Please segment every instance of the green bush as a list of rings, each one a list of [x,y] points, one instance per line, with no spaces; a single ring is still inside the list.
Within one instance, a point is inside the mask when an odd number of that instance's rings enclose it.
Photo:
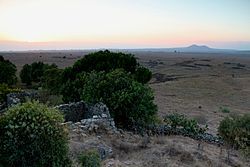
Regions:
[[[176,113],[175,113],[173,114],[172,114],[165,116],[164,121],[172,127],[175,128],[180,127],[184,129],[187,133],[197,134],[201,134],[205,132],[207,130],[207,126],[203,128],[202,126],[201,128],[195,119],[189,119],[184,116],[184,115]]]
[[[135,80],[137,80],[139,82],[144,84],[148,82],[152,77],[152,72],[148,69],[142,66],[140,66],[136,69],[135,74]]]
[[[133,80],[130,75],[125,72],[126,71],[119,69],[121,70],[115,70],[109,73],[99,72],[93,72],[88,74],[84,74],[78,77],[82,78],[83,82],[83,88],[81,98],[86,101],[92,103],[101,102],[105,103],[109,107],[111,114],[115,121],[117,125],[127,128],[135,123],[143,125],[154,122],[157,109],[156,105],[153,103],[154,97],[152,91],[149,87],[138,82]]]
[[[83,167],[101,167],[101,159],[99,153],[95,150],[90,150],[88,151],[87,151],[83,153],[79,156],[79,160],[82,166]]]
[[[52,166],[54,167],[69,166],[70,162],[68,158],[68,140],[66,128],[59,124],[63,122],[63,116],[56,110],[48,107],[37,102],[28,102],[11,108],[0,118],[0,166],[23,166],[27,167],[40,166]]]
[[[20,77],[22,82],[28,84],[26,85],[31,85],[32,82],[40,83],[45,71],[49,69],[56,68],[58,67],[54,64],[51,65],[45,64],[42,62],[35,62],[30,65],[26,64],[25,64],[22,69],[20,73]]]
[[[219,134],[224,140],[227,143],[235,148],[238,148],[242,150],[249,155],[250,155],[250,114],[246,114],[242,116],[235,115],[227,117],[223,120],[220,123],[218,130]]]
[[[224,113],[230,113],[230,109],[226,107],[220,107],[219,110]]]
[[[12,85],[16,83],[17,82],[17,78],[15,74],[16,72],[16,66],[8,60],[5,60],[0,54],[0,83],[4,83],[8,85]]]
[[[10,93],[18,92],[22,91],[20,89],[16,88],[11,88],[6,84],[0,84],[0,103],[2,103],[6,101],[6,95]]]
[[[63,70],[56,68],[50,68],[46,70],[45,70],[43,75],[42,78],[42,87],[49,90],[52,94],[59,94],[60,92],[60,87],[62,82],[61,79],[62,72]]]
[[[81,59],[76,62],[73,66],[74,67],[69,67],[64,70],[62,78],[64,79],[63,82],[65,82],[69,79],[74,80],[79,73],[86,72],[96,71],[98,72],[103,71],[107,73],[116,69],[123,69],[127,72],[134,75],[136,80],[142,83],[146,83],[151,79],[152,73],[147,69],[139,65],[139,64],[133,54],[126,54],[119,52],[120,53],[111,52],[107,50],[103,51],[100,51],[86,55]]]

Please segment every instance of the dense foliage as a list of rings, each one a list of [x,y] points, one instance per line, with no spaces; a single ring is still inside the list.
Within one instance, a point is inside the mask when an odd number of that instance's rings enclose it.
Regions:
[[[6,84],[0,84],[0,103],[2,103],[6,101],[6,96],[7,94],[16,92],[20,92],[22,90],[15,88],[11,88]]]
[[[125,127],[131,126],[131,124],[144,124],[153,122],[157,108],[153,101],[154,98],[151,89],[145,84],[152,78],[152,74],[148,69],[141,66],[133,55],[129,54],[111,52],[107,50],[88,54],[78,61],[71,67],[66,68],[62,73],[61,78],[62,85],[60,93],[63,95],[63,100],[66,102],[74,102],[82,100],[92,103],[103,102],[109,107],[111,114],[114,118],[117,125]]]
[[[183,115],[182,114],[174,113],[175,114],[166,115],[164,119],[164,121],[172,127],[174,128],[178,127],[182,128],[188,133],[196,134],[200,134],[204,133],[207,129],[207,127],[200,127],[196,120],[194,119],[189,119]]]
[[[68,153],[68,141],[67,134],[63,126],[59,124],[63,122],[63,116],[56,110],[43,105],[36,102],[27,102],[9,109],[0,119],[0,166],[23,166],[27,167],[40,166],[51,166],[55,167],[68,166],[70,162],[67,155]]]
[[[61,79],[62,72],[63,70],[56,68],[50,68],[46,70],[45,69],[42,79],[42,87],[48,90],[53,94],[58,94],[60,93]]]
[[[155,120],[155,116],[157,109],[156,105],[153,102],[154,97],[152,92],[149,87],[138,82],[133,80],[130,75],[123,70],[115,70],[109,73],[99,72],[94,72],[77,76],[80,78],[79,81],[83,81],[83,87],[81,95],[81,99],[91,103],[102,102],[106,104],[109,108],[112,116],[118,126],[127,127],[134,123],[143,125],[151,123]]]
[[[26,83],[26,85],[31,85],[32,82],[31,71],[32,73],[31,68],[32,70],[31,65],[25,64],[22,69],[20,73],[20,76],[22,83]]]
[[[221,121],[218,129],[219,133],[220,136],[230,145],[236,148],[239,148],[249,155],[250,155],[250,114],[246,114],[242,116],[235,115],[228,117]]]
[[[12,85],[16,83],[17,82],[17,78],[15,74],[16,72],[16,66],[8,60],[5,60],[0,54],[0,83],[4,83],[8,85]]]
[[[63,78],[67,80],[68,79],[74,80],[79,73],[84,72],[89,72],[94,71],[101,72],[99,71],[109,72],[116,69],[123,69],[133,75],[135,75],[135,79],[139,79],[137,80],[142,83],[146,83],[150,80],[152,75],[150,71],[147,69],[140,66],[135,57],[131,54],[126,54],[119,52],[120,53],[111,52],[107,50],[103,51],[100,51],[86,55],[81,59],[79,60],[71,67],[66,68],[63,73]]]
[[[95,150],[91,150],[87,151],[83,153],[79,156],[79,160],[82,167],[101,167],[101,159],[99,153]]]
[[[27,85],[31,85],[32,82],[37,82],[37,83],[41,82],[41,80],[46,70],[54,68],[56,68],[58,67],[54,64],[51,65],[45,64],[42,62],[35,62],[31,64],[32,65],[26,64],[24,65],[20,73],[20,76],[22,83],[26,83]]]

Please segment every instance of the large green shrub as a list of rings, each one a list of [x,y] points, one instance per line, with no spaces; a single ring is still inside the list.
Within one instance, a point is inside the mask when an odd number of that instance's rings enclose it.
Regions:
[[[144,84],[148,82],[152,77],[152,72],[148,69],[142,66],[139,66],[136,70],[134,76],[136,81],[137,80],[139,82]]]
[[[246,114],[242,116],[236,115],[230,116],[221,121],[218,130],[219,134],[227,143],[235,148],[239,148],[241,149],[249,155],[250,155],[250,114]]]
[[[83,87],[81,98],[86,101],[91,103],[102,102],[106,104],[109,108],[112,116],[115,120],[116,124],[126,128],[130,126],[135,123],[138,124],[143,125],[154,122],[157,108],[153,101],[154,97],[152,91],[149,87],[138,82],[133,80],[130,75],[123,70],[115,70],[109,73],[99,72],[93,72],[89,74],[84,74],[77,77],[82,77],[85,81]]]
[[[0,166],[19,166],[32,167],[36,166],[40,167],[47,166],[59,167],[64,166],[69,166],[70,162],[67,155],[68,153],[68,139],[66,129],[59,123],[63,123],[63,116],[56,110],[48,107],[37,102],[27,102],[9,109],[0,119]]]
[[[99,153],[95,150],[90,150],[88,151],[87,151],[83,153],[79,156],[79,160],[82,166],[83,167],[101,167],[101,159]]]
[[[15,76],[16,70],[16,66],[8,60],[5,60],[0,54],[0,83],[4,83],[8,85],[12,85],[16,83],[17,79],[16,74]]]
[[[150,80],[152,76],[151,72],[147,69],[139,65],[139,64],[134,56],[135,55],[130,54],[111,52],[107,50],[103,51],[100,51],[92,53],[86,55],[81,59],[76,62],[73,66],[74,67],[69,67],[64,70],[63,75],[64,82],[65,82],[69,79],[74,80],[79,73],[86,72],[96,71],[98,72],[103,71],[107,73],[116,69],[123,69],[131,74],[135,75],[134,79],[138,79],[137,81],[142,83],[146,83]]]

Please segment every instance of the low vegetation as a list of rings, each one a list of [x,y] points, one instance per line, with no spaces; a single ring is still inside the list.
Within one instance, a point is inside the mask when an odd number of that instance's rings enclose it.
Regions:
[[[101,167],[101,159],[99,154],[97,150],[89,150],[79,155],[79,160],[82,167]]]
[[[59,124],[63,122],[63,116],[56,110],[45,106],[36,102],[27,102],[9,109],[0,119],[0,166],[23,166],[27,167],[38,166],[52,166],[54,167],[69,166],[70,162],[68,158],[68,140],[67,133],[64,128],[64,127]]]
[[[250,154],[250,114],[246,114],[242,116],[236,115],[226,117],[225,119],[221,121],[218,129],[219,135],[223,138],[225,142],[234,148],[239,149],[240,149],[246,154],[249,156]]]
[[[230,109],[226,107],[220,107],[219,110],[223,113],[230,113]]]
[[[190,119],[183,115],[182,114],[174,113],[175,114],[166,115],[164,119],[164,123],[165,122],[171,126],[171,127],[176,128],[182,128],[188,133],[194,134],[194,135],[198,134],[202,134],[203,133],[207,130],[207,126],[203,127],[199,126],[198,122],[194,119]]]

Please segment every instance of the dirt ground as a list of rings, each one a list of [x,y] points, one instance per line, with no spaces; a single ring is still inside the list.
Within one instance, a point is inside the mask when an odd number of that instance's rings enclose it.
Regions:
[[[141,64],[149,68],[153,73],[153,77],[150,83],[155,95],[155,102],[158,106],[158,113],[160,118],[166,114],[176,112],[181,113],[193,118],[197,119],[200,124],[208,124],[210,133],[216,134],[219,123],[224,117],[230,114],[236,114],[250,113],[250,55],[232,54],[214,54],[182,53],[150,52],[145,52],[133,52]],[[246,166],[250,163],[245,164],[239,154],[234,152],[233,164],[229,164],[225,163],[226,151],[214,145],[204,144],[204,151],[197,153],[197,141],[179,136],[161,137],[152,138],[148,148],[141,149],[124,154],[117,153],[117,157],[113,157],[113,159],[108,159],[103,166],[109,166],[106,164],[117,164],[121,166]],[[42,61],[46,63],[56,63],[60,69],[71,65],[78,59],[90,51],[61,51],[45,52],[38,52],[0,53],[2,56],[16,64],[19,73],[23,65],[27,63],[29,64],[35,61]],[[169,152],[170,146],[174,146],[172,152],[176,149],[182,151],[173,156]],[[229,109],[229,112],[223,112],[223,108]]]

